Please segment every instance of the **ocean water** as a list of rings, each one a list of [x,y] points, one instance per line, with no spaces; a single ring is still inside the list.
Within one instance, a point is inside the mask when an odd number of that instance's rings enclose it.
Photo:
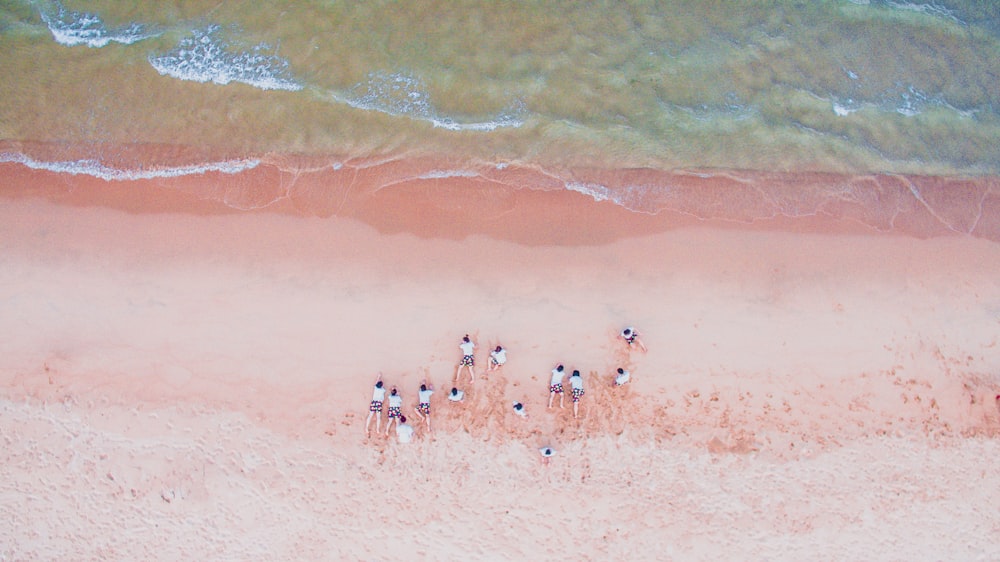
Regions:
[[[535,171],[566,188],[646,212],[659,210],[675,191],[666,183],[603,182],[573,170],[742,171],[762,172],[991,177],[1000,172],[1000,3],[964,0],[898,2],[845,0],[807,2],[674,0],[659,2],[439,2],[281,1],[260,3],[177,0],[150,2],[7,0],[0,2],[0,135],[0,161],[118,180],[219,170],[235,173],[281,154],[307,160],[312,168],[422,157],[449,163],[421,172],[453,177],[510,167]],[[41,154],[26,148],[28,142],[74,148]],[[124,153],[151,146],[162,147],[163,158],[148,150],[140,162]],[[993,187],[961,196],[974,199]]]

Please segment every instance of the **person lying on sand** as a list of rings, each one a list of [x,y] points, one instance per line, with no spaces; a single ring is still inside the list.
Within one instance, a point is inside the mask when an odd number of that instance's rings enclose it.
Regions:
[[[621,368],[617,368],[617,374],[614,381],[615,386],[621,386],[629,382],[630,378],[630,372]]]
[[[551,447],[547,446],[539,449],[542,459],[543,464],[548,464],[551,457],[555,455],[555,450]]]
[[[462,342],[459,346],[462,350],[463,354],[463,358],[457,368],[455,376],[455,381],[458,381],[460,375],[463,367],[467,367],[470,374],[470,383],[474,383],[475,376],[474,367],[474,355],[475,343],[471,341],[469,335],[467,334],[463,337]]]
[[[561,364],[552,370],[552,377],[550,383],[550,397],[548,405],[548,409],[552,407],[555,395],[558,394],[560,398],[560,408],[564,408],[564,395],[563,388],[564,366]]]
[[[623,330],[620,335],[627,343],[630,349],[634,345],[638,347],[642,352],[646,352],[647,348],[642,341],[638,332],[631,326]]]
[[[453,402],[461,402],[464,398],[464,392],[455,387],[453,387],[448,395],[448,399]]]
[[[580,398],[585,394],[582,377],[579,370],[574,370],[569,379],[571,385],[572,391],[571,390],[573,404],[574,418],[578,418],[578,407]]]
[[[401,410],[403,400],[400,394],[398,394],[397,388],[393,385],[388,400],[388,420],[385,435],[389,436],[390,429],[393,423],[397,421],[402,415]]]
[[[488,371],[493,371],[497,370],[504,365],[507,359],[506,355],[506,351],[502,346],[498,345],[494,350],[490,352],[490,365]]]
[[[425,379],[421,385],[418,394],[418,405],[415,411],[416,416],[421,420],[425,422],[429,433],[431,431],[430,414],[430,398],[434,391]]]
[[[399,443],[411,443],[414,431],[413,427],[407,423],[406,416],[400,415],[396,430],[397,436]]]
[[[515,414],[522,418],[528,418],[527,414],[523,404],[517,401],[513,401],[513,409]]]
[[[383,385],[381,372],[374,386],[373,395],[370,405],[369,412],[366,422],[366,435],[368,435],[370,430],[370,424],[374,416],[376,422],[376,433],[380,433],[380,422],[383,402],[385,395],[385,389]]]

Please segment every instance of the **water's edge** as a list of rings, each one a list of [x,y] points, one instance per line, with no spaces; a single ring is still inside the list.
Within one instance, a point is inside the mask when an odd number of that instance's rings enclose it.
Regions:
[[[588,233],[578,239],[588,244],[633,233],[708,222],[738,227],[802,230],[857,230],[923,237],[961,235],[1000,241],[1000,178],[995,176],[965,177],[722,170],[686,170],[571,168],[554,170],[517,162],[481,162],[429,157],[340,158],[330,155],[267,154],[237,157],[207,156],[192,148],[155,146],[106,147],[100,152],[116,156],[103,159],[81,157],[94,152],[93,147],[0,142],[0,169],[8,180],[0,191],[6,197],[40,196],[56,200],[146,212],[182,210],[203,213],[265,211],[316,217],[344,216],[361,219],[383,230],[412,232],[429,236],[461,237],[480,233],[527,243],[573,243],[575,230]],[[559,234],[546,227],[563,226]]]

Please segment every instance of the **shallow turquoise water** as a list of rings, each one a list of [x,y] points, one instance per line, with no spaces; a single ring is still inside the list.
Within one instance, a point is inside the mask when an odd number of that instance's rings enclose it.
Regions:
[[[1000,166],[1000,9],[989,2],[713,2],[709,1],[613,2],[309,2],[227,3],[171,0],[164,2],[31,2],[14,0],[0,6],[0,139],[86,142],[103,147],[125,143],[175,143],[239,157],[271,151],[346,156],[446,154],[459,160],[532,162],[548,168],[567,166],[800,170],[996,174]]]

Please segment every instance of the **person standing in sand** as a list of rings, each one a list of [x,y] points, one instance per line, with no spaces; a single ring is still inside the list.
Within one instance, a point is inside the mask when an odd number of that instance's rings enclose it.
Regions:
[[[644,353],[648,350],[642,341],[638,332],[632,327],[630,326],[621,331],[620,337],[622,337],[631,349],[633,345],[639,348]]]
[[[408,424],[405,416],[400,415],[396,430],[399,443],[410,443],[414,432],[414,428]]]
[[[398,418],[402,417],[401,410],[403,400],[396,387],[393,386],[388,397],[388,417],[387,428],[385,433],[388,437],[392,424],[395,422],[398,423]]]
[[[385,395],[385,389],[382,380],[382,375],[380,373],[374,386],[373,395],[369,410],[369,414],[366,423],[366,435],[370,434],[370,424],[374,416],[376,422],[376,433],[380,433],[380,422],[383,402]]]
[[[495,349],[490,352],[490,364],[488,370],[491,372],[497,370],[503,366],[507,360],[506,351],[501,345],[497,345]]]
[[[474,367],[474,355],[475,343],[471,341],[469,336],[467,333],[463,338],[462,343],[458,346],[462,349],[463,357],[456,371],[455,377],[455,381],[458,381],[460,375],[463,367],[467,367],[470,374],[470,383],[474,383],[475,376]]]
[[[617,368],[617,374],[614,380],[615,386],[622,386],[630,381],[630,372],[621,368]]]
[[[564,393],[563,388],[564,366],[560,364],[552,370],[552,377],[550,381],[550,397],[548,405],[548,409],[552,407],[555,395],[558,394],[560,398],[560,408],[564,408]]]
[[[431,431],[430,412],[430,398],[434,391],[425,379],[422,383],[418,392],[418,405],[415,411],[417,418],[425,422],[429,433]]]
[[[464,398],[464,391],[459,390],[457,387],[453,387],[450,392],[448,396],[448,400],[454,402],[461,402]]]
[[[580,398],[585,394],[582,377],[579,370],[574,370],[569,379],[571,386],[571,392],[573,404],[574,418],[578,418],[578,407]]]

